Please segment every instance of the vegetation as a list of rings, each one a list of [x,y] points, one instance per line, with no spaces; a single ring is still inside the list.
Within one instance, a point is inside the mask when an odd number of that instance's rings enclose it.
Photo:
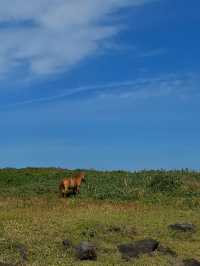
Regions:
[[[82,185],[79,198],[89,199],[116,201],[135,201],[139,200],[154,202],[167,201],[176,200],[180,202],[182,200],[184,204],[196,207],[200,206],[199,198],[200,194],[200,173],[190,171],[186,170],[176,171],[170,171],[158,170],[134,172],[116,171],[109,172],[107,171],[102,172],[93,170],[86,171],[86,183]],[[58,197],[58,185],[60,180],[64,177],[72,177],[77,170],[73,171],[59,168],[36,168],[14,169],[6,168],[8,169],[0,169],[0,195],[5,196],[30,197],[35,196],[39,197],[43,196],[50,197]]]
[[[28,249],[28,261],[26,265],[41,266],[50,265],[54,266],[59,265],[100,265],[118,265],[154,266],[177,265],[184,259],[193,258],[200,260],[199,246],[200,238],[200,231],[185,233],[171,231],[167,225],[178,222],[191,222],[200,228],[200,173],[186,170],[176,171],[153,171],[127,172],[122,171],[100,172],[93,170],[86,170],[86,181],[81,188],[81,192],[77,197],[61,198],[58,192],[58,186],[60,179],[73,175],[75,171],[55,168],[27,168],[23,169],[0,169],[0,262],[10,263],[14,264],[20,261],[20,254],[16,247],[20,243]],[[177,253],[178,257],[173,257],[156,252],[153,256],[144,255],[133,261],[127,262],[122,260],[121,256],[117,249],[117,245],[145,238],[154,238]],[[98,248],[98,258],[96,262],[80,262],[76,260],[72,247],[66,250],[62,244],[63,239],[68,239],[75,245],[84,240],[92,241]]]
[[[151,179],[149,186],[150,190],[155,193],[156,192],[166,192],[168,193],[175,192],[179,189],[181,188],[182,182],[181,176],[179,176],[175,173],[176,174],[164,174],[166,173],[162,174],[154,175]]]

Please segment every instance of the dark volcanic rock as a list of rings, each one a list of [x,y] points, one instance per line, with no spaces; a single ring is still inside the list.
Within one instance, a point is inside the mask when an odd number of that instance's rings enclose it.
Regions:
[[[158,251],[165,255],[170,255],[174,257],[177,256],[176,252],[175,252],[168,247],[167,247],[160,245],[159,244],[157,251]]]
[[[154,251],[158,248],[159,242],[155,240],[151,239],[146,239],[138,241],[137,241],[132,244],[127,244],[119,245],[118,248],[121,253],[123,258],[128,259],[137,257],[141,254],[148,253],[150,253]]]
[[[184,266],[200,266],[200,262],[194,259],[186,259],[188,260],[184,260],[183,263]]]
[[[71,247],[72,245],[71,241],[67,239],[64,239],[66,240],[62,240],[64,241],[62,242],[64,247],[67,249]]]
[[[76,250],[76,255],[78,259],[83,260],[96,260],[97,258],[96,250],[96,246],[89,242],[85,241],[82,242],[77,246],[75,250]]]
[[[169,225],[169,228],[177,231],[188,232],[194,232],[195,230],[195,225],[187,223],[182,223],[184,224],[175,223],[177,224],[173,224]]]
[[[25,245],[21,244],[17,244],[15,245],[17,250],[19,251],[21,259],[23,260],[21,261],[28,261],[28,251]]]

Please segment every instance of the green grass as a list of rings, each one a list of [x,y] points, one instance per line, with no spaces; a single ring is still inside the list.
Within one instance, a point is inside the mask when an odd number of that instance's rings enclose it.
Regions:
[[[152,266],[179,265],[183,259],[192,258],[200,259],[199,245],[200,241],[200,173],[186,171],[144,171],[132,173],[120,171],[108,172],[86,171],[86,183],[82,185],[80,195],[69,198],[60,198],[58,191],[58,183],[63,177],[72,176],[74,171],[52,168],[41,169],[33,168],[24,169],[0,169],[0,262],[13,263],[19,262],[20,258],[16,245],[20,243],[27,247],[29,260],[26,265],[44,266],[49,265],[55,266],[60,265],[115,265],[120,266],[125,265]],[[146,238],[153,238],[158,240],[164,245],[169,247],[179,255],[176,259],[156,252],[151,256],[144,255],[130,262],[123,261],[117,249],[117,245],[138,240]],[[96,262],[80,262],[76,260],[73,248],[65,250],[61,241],[67,238],[75,245],[84,240],[89,240],[96,244],[98,252],[98,258]],[[168,229],[168,225],[177,222],[187,222],[194,223],[197,227],[197,233],[176,233]]]
[[[81,194],[77,197],[86,199],[90,198],[92,199],[116,201],[142,201],[157,202],[164,201],[168,203],[172,201],[183,202],[184,206],[188,206],[193,208],[200,207],[200,173],[196,172],[189,172],[188,170],[176,171],[155,171],[127,172],[122,171],[104,172],[89,170],[91,171],[86,171],[86,182],[81,188]],[[27,168],[23,169],[0,169],[0,195],[6,196],[27,197],[37,196],[58,197],[58,185],[60,180],[64,177],[71,177],[77,171],[73,171],[57,168]]]

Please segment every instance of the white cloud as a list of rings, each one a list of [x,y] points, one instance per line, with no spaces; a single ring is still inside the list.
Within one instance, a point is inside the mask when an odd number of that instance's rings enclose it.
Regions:
[[[132,7],[141,5],[154,0],[41,0],[15,0],[9,1],[0,1],[0,37],[1,41],[0,52],[0,73],[4,74],[12,71],[16,68],[25,67],[29,69],[30,73],[39,75],[52,73],[70,68],[89,56],[95,53],[101,47],[102,43],[118,33],[121,27],[112,21],[115,12],[124,7],[132,6]]]

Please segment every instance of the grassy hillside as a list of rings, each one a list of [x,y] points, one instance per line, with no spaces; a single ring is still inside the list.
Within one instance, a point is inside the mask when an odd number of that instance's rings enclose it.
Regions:
[[[91,171],[86,171],[86,183],[82,185],[79,198],[88,198],[104,200],[123,201],[141,200],[154,202],[162,200],[167,200],[168,202],[172,198],[192,207],[199,207],[200,203],[199,199],[200,193],[200,173],[196,172],[190,172],[186,170],[178,171],[156,171],[126,172],[122,171],[104,172],[89,170]],[[55,168],[27,168],[19,170],[13,169],[0,169],[0,195],[7,196],[29,197],[36,196],[58,197],[58,185],[60,180],[64,177],[70,177],[79,170],[73,171]]]
[[[184,259],[193,258],[200,260],[199,244],[200,240],[200,173],[186,171],[144,171],[132,173],[119,171],[109,172],[86,171],[86,183],[82,185],[80,195],[68,198],[60,198],[58,191],[58,184],[61,178],[73,176],[76,171],[53,168],[42,169],[32,168],[24,169],[0,169],[0,262],[9,263],[14,266],[22,259],[19,250],[20,245],[26,249],[28,260],[22,265],[33,266],[59,265],[102,266],[106,265],[114,266],[130,265],[143,266],[155,266],[182,265]],[[178,255],[175,257],[155,251],[152,255],[143,255],[136,259],[124,262],[117,248],[118,244],[129,243],[146,238],[152,238],[157,240],[163,245],[173,250]],[[73,248],[65,249],[62,243],[63,239],[69,239],[74,246],[84,240],[92,241],[97,247],[97,261],[92,262],[84,261],[78,261],[75,256]],[[168,228],[168,224],[177,223],[193,223],[198,231],[184,233],[174,232]]]

